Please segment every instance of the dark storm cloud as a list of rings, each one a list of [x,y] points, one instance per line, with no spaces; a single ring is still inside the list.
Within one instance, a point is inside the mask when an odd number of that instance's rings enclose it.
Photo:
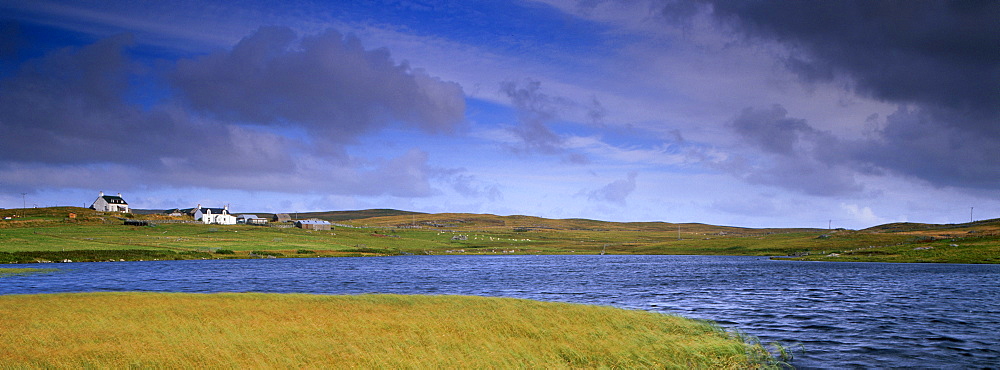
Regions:
[[[120,35],[77,49],[58,50],[42,58],[26,62],[10,77],[0,81],[0,143],[3,148],[0,158],[4,161],[34,162],[55,164],[104,163],[152,164],[163,154],[173,151],[175,144],[185,143],[196,145],[202,143],[198,137],[215,136],[218,132],[177,121],[170,113],[162,111],[146,111],[125,102],[130,77],[136,73],[137,67],[125,55],[125,49],[133,43],[129,35]]]
[[[886,169],[919,178],[940,186],[950,186],[980,189],[1000,189],[1000,138],[976,131],[964,129],[960,124],[951,124],[951,120],[968,119],[960,116],[949,117],[928,113],[917,108],[909,108],[904,106],[886,117],[874,138],[851,143],[851,147],[845,148],[842,152],[850,154],[859,169],[869,168]],[[994,125],[1000,126],[1000,121],[994,121]]]
[[[725,160],[713,162],[713,166],[751,182],[781,187],[816,195],[842,195],[862,192],[864,188],[857,180],[858,175],[884,175],[887,170],[921,179],[937,185],[985,189],[1000,188],[1000,163],[997,159],[997,142],[989,137],[952,127],[944,127],[921,112],[904,107],[885,118],[870,137],[852,140],[838,138],[829,133],[815,129],[805,119],[789,117],[783,107],[776,105],[765,109],[746,108],[730,122],[729,127],[740,139],[739,149],[749,150]]]
[[[858,94],[901,106],[896,113],[884,118],[874,137],[827,147],[828,153],[820,163],[848,165],[856,172],[872,174],[888,172],[921,179],[936,185],[972,188],[999,188],[1000,159],[1000,27],[996,27],[1000,1],[736,1],[708,1],[711,15],[752,42],[759,40],[780,43],[787,48],[784,65],[807,82],[848,82],[848,88]],[[802,122],[781,121],[760,128],[734,125],[735,131],[773,153],[787,152],[797,139],[810,134],[810,128]]]
[[[406,63],[396,64],[385,49],[365,50],[358,39],[344,36],[332,30],[319,35],[298,38],[294,32],[284,26],[261,29],[239,42],[232,50],[219,52],[191,60],[181,61],[171,80],[195,109],[226,119],[259,124],[280,124],[293,121],[331,140],[348,140],[358,135],[384,126],[394,120],[410,123],[432,132],[450,131],[464,119],[464,97],[461,87],[456,84],[443,82],[419,70],[413,70]]]
[[[356,41],[331,31],[293,43],[297,37],[285,28],[265,29],[243,40],[232,50],[180,62],[167,81],[175,83],[169,91],[180,92],[184,99],[169,95],[159,101],[133,101],[145,92],[131,83],[148,70],[130,57],[131,35],[114,36],[86,46],[62,49],[23,63],[0,81],[0,181],[5,187],[32,188],[92,187],[112,182],[118,186],[198,186],[216,188],[416,197],[434,195],[430,180],[443,171],[429,166],[426,153],[416,149],[396,158],[369,160],[346,155],[343,142],[399,120],[432,132],[450,131],[464,116],[464,99],[460,88],[391,61],[386,50],[365,51]],[[290,127],[311,134],[310,139],[282,134]],[[269,124],[282,125],[270,130]]]
[[[982,118],[996,118],[1000,103],[1000,29],[997,25],[997,16],[1000,12],[1000,2],[992,1],[727,1],[712,1],[714,14],[748,35],[777,41],[791,47],[787,64],[802,77],[812,80],[827,80],[844,73],[855,83],[858,92],[886,101],[914,103],[978,115]],[[976,122],[957,123],[995,133],[1000,129],[992,125],[977,126]]]

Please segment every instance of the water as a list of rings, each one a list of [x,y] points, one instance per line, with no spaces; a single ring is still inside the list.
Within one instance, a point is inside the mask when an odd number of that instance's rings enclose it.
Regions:
[[[291,292],[328,294],[392,293],[407,294],[453,294],[510,297],[606,305],[676,314],[692,318],[709,319],[758,337],[765,342],[802,343],[807,351],[797,354],[791,365],[802,368],[979,368],[1000,366],[1000,265],[893,264],[873,263],[819,263],[776,261],[755,257],[672,256],[411,256],[403,257],[185,261],[49,264],[37,267],[60,267],[61,272],[0,278],[0,294],[107,291],[228,292]]]

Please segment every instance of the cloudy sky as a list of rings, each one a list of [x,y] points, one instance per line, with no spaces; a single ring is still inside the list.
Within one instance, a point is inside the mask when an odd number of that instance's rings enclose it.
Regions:
[[[0,207],[89,205],[100,191],[123,194],[132,207],[152,209],[230,204],[236,212],[291,212],[385,208],[427,212],[462,212],[628,221],[696,222],[751,227],[865,227],[896,221],[947,223],[1000,217],[1000,29],[996,25],[1000,1],[724,1],[602,0],[364,1],[34,1],[0,0]]]

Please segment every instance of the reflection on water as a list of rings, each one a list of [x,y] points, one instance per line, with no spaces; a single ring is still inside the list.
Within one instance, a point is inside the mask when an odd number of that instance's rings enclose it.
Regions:
[[[65,264],[58,273],[0,278],[0,294],[100,291],[253,292],[295,292],[325,294],[387,293],[410,294],[450,294],[500,296],[605,305],[678,314],[688,317],[713,320],[756,336],[765,342],[802,343],[807,349],[792,362],[796,367],[906,367],[939,368],[993,367],[1000,363],[1000,265],[975,265],[785,262],[752,257],[682,256],[418,256],[394,257],[92,263]]]

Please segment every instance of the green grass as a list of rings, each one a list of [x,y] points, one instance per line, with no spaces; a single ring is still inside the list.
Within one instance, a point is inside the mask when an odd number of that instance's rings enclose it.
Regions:
[[[911,236],[911,242],[894,245],[855,248],[824,254],[799,257],[798,260],[823,261],[861,262],[894,262],[917,263],[1000,263],[1000,248],[996,239],[992,237],[977,237],[955,238],[935,240],[915,241]]]
[[[865,230],[755,229],[697,224],[676,224],[652,222],[618,223],[578,219],[554,220],[535,217],[456,214],[421,214],[384,210],[314,213],[329,218],[357,217],[370,214],[376,217],[343,221],[356,227],[336,227],[328,232],[239,225],[229,226],[156,222],[168,217],[152,215],[124,215],[153,222],[155,227],[126,226],[113,214],[71,207],[4,211],[25,216],[0,222],[0,262],[30,262],[31,258],[50,260],[172,259],[286,257],[379,256],[410,254],[460,255],[539,254],[664,254],[783,256],[811,260],[907,262],[1000,263],[1000,219],[958,225],[890,224]],[[142,251],[116,257],[101,251]],[[71,212],[78,214],[74,220],[66,216]],[[234,251],[230,254],[220,254],[219,250]]]
[[[0,296],[0,351],[4,368],[329,368],[766,368],[781,365],[761,346],[709,323],[655,313],[576,304],[550,303],[518,299],[457,296],[411,296],[389,295],[333,296],[288,294],[73,293],[69,294]]]
[[[9,276],[22,275],[26,275],[39,273],[52,272],[58,271],[58,269],[27,268],[0,268],[0,278]]]

